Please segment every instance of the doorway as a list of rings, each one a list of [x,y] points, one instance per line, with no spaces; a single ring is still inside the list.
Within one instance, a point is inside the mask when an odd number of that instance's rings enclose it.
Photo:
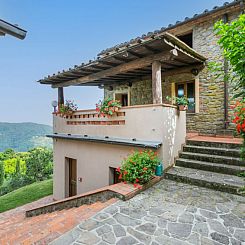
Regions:
[[[128,93],[115,93],[115,100],[121,101],[120,102],[123,107],[124,106],[129,106],[129,98]]]
[[[109,185],[111,185],[116,184],[120,182],[119,177],[119,175],[117,171],[116,172],[116,168],[112,167],[109,167]]]
[[[69,197],[77,195],[77,159],[67,158],[68,168],[68,195]]]

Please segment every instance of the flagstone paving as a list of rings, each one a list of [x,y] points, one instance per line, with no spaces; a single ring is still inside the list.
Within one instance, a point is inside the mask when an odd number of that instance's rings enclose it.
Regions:
[[[186,184],[173,182],[174,181],[164,179],[153,187],[145,191],[126,202],[118,201],[103,210],[51,243],[53,245],[80,244],[98,244],[102,245],[107,244],[127,245],[134,244],[149,244],[153,245],[162,244],[180,245],[191,244],[202,244],[207,245],[230,244],[234,245],[245,244],[245,197],[224,193]]]

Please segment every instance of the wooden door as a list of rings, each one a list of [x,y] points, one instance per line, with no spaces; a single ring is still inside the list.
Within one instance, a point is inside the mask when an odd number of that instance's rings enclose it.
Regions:
[[[77,160],[75,159],[69,159],[69,197],[76,195],[77,195]]]

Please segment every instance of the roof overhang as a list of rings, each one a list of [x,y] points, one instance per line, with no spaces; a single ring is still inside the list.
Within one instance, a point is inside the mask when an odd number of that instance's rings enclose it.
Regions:
[[[61,134],[55,133],[56,134],[47,135],[47,137],[55,139],[71,140],[76,141],[82,141],[91,142],[108,144],[119,145],[130,146],[146,148],[150,148],[157,149],[161,147],[162,143],[163,142],[153,141],[146,141],[135,139],[131,139],[119,138],[111,137],[105,136],[107,137],[98,136],[78,135],[65,134]]]
[[[25,38],[27,31],[24,30],[3,20],[1,18],[0,21],[0,35],[4,36],[4,35],[8,34],[13,36],[15,37],[23,40]]]
[[[76,85],[88,85],[92,86],[107,85],[117,83],[131,82],[135,80],[139,80],[147,77],[151,77],[152,71],[151,65],[153,61],[160,61],[162,66],[162,71],[163,75],[176,74],[186,71],[190,71],[195,68],[202,69],[206,60],[206,58],[198,53],[176,37],[173,35],[166,32],[152,36],[146,39],[139,39],[137,43],[119,48],[105,54],[97,59],[86,64],[82,64],[66,71],[63,71],[38,81],[39,83],[51,85],[54,88]]]

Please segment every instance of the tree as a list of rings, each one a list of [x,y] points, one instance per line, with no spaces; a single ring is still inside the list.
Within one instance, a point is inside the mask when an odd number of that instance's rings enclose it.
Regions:
[[[244,98],[245,96],[245,14],[241,14],[238,19],[235,20],[230,23],[224,23],[223,21],[219,21],[215,24],[214,29],[219,38],[218,43],[222,49],[224,57],[226,58],[230,65],[230,71],[227,78],[225,79],[235,83],[234,89],[236,90],[235,98],[241,97]],[[219,63],[216,67],[221,67]]]
[[[16,161],[15,172],[16,175],[19,175],[21,173],[20,168],[20,158],[18,157]]]
[[[0,186],[3,184],[4,180],[4,164],[1,160],[0,162]]]
[[[7,160],[5,159],[10,159],[14,158],[16,153],[15,152],[13,149],[9,148],[10,149],[7,149],[3,152],[1,153],[0,157],[0,161]]]
[[[26,174],[27,178],[28,178],[34,182],[44,180],[50,178],[50,177],[53,172],[53,162],[52,164],[53,158],[53,154],[51,150],[46,148],[35,148],[29,151],[29,156],[26,160]]]

